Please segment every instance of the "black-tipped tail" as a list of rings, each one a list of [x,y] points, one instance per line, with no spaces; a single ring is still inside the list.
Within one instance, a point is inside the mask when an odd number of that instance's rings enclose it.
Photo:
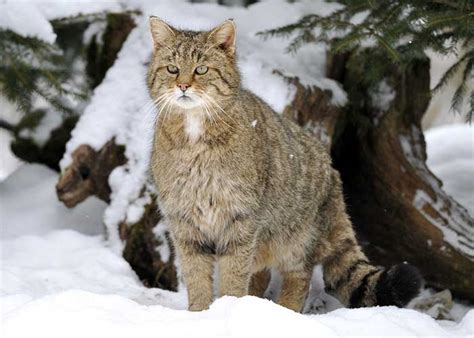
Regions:
[[[400,307],[406,306],[412,299],[418,295],[422,286],[423,282],[422,276],[417,268],[408,264],[399,264],[391,267],[383,272],[377,282],[375,289],[375,293],[377,304],[382,306],[393,305]]]

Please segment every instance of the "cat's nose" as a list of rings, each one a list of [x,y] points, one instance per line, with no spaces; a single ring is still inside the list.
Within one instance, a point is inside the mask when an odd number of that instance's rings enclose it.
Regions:
[[[181,91],[184,93],[191,85],[187,83],[180,83],[176,85],[181,89]]]

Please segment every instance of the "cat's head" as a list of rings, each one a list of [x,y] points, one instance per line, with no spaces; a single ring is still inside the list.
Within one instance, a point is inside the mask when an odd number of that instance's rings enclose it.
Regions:
[[[212,30],[202,32],[180,31],[156,17],[150,17],[150,26],[153,43],[153,58],[149,68],[148,77],[148,85],[152,99],[160,106],[166,109],[173,106],[184,112],[189,109],[197,109],[208,115],[211,110],[215,112],[236,95],[240,85],[240,78],[235,59],[236,28],[232,20],[228,20]]]

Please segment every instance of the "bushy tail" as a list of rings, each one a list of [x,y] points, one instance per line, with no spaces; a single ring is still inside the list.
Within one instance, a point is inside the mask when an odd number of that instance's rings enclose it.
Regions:
[[[387,269],[381,269],[374,266],[369,263],[366,258],[360,258],[362,254],[356,244],[354,257],[360,257],[355,260],[344,260],[331,262],[327,262],[324,266],[324,277],[327,290],[334,293],[337,298],[347,306],[352,308],[359,307],[374,306],[378,305],[382,306],[395,305],[399,307],[404,307],[418,294],[422,285],[422,278],[417,268],[408,264],[403,264],[395,265]]]
[[[358,244],[349,218],[346,211],[341,188],[342,185],[338,174],[333,172],[334,183],[327,202],[321,209],[321,219],[323,228],[327,229],[324,237],[318,245],[317,261],[322,263],[326,288],[330,292],[334,292],[339,300],[348,307],[357,307],[381,305],[394,305],[403,307],[418,294],[422,285],[422,278],[417,268],[407,264],[399,264],[386,269],[381,269],[371,265]]]

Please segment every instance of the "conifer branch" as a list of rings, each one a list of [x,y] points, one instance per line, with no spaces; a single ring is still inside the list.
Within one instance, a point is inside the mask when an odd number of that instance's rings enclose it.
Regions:
[[[455,64],[447,70],[433,90],[435,92],[441,89],[461,67],[471,63],[474,56],[474,5],[468,1],[440,0],[392,0],[380,1],[340,0],[342,7],[326,16],[308,14],[295,23],[260,33],[263,37],[274,36],[292,37],[287,50],[294,53],[305,43],[323,43],[330,47],[330,52],[336,54],[350,50],[355,53],[361,53],[365,48],[373,51],[365,55],[373,60],[373,69],[366,70],[367,81],[375,84],[379,82],[384,72],[382,68],[387,68],[391,62],[381,61],[380,50],[394,63],[401,67],[417,59],[426,57],[425,51],[430,49],[443,55],[459,55],[459,48],[463,54]],[[453,98],[452,105],[455,110],[461,107],[460,103],[467,94],[468,97],[466,82],[470,79],[463,75],[463,82],[458,87]],[[368,39],[376,44],[372,47],[362,47],[362,42]],[[471,111],[468,117],[472,117]]]

